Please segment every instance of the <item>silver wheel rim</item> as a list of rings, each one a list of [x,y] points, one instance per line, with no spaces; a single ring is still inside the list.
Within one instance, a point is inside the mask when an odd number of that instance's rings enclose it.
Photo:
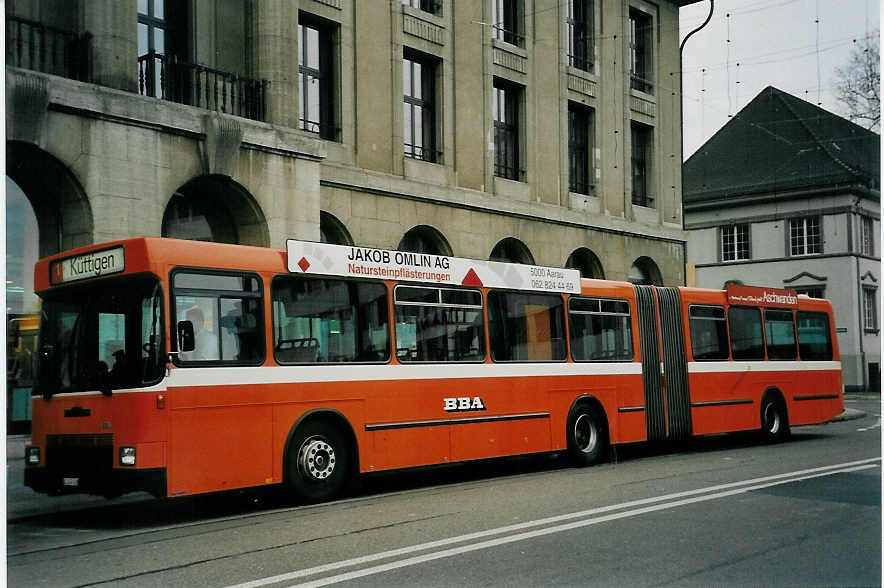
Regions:
[[[318,436],[314,436],[305,440],[300,447],[298,455],[298,468],[301,475],[306,479],[312,481],[322,481],[328,479],[334,471],[336,460],[334,449],[326,440]]]
[[[765,408],[765,417],[766,429],[770,434],[775,435],[779,432],[780,426],[780,416],[778,411],[773,403],[769,403]]]
[[[574,426],[574,437],[577,449],[583,453],[591,453],[595,449],[598,442],[598,434],[592,418],[586,414],[580,414],[576,420]]]

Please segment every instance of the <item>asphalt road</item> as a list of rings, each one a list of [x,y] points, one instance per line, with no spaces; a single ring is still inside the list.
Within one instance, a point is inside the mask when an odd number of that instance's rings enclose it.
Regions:
[[[569,468],[561,459],[544,456],[369,477],[355,496],[324,505],[293,507],[276,494],[253,492],[159,502],[133,496],[110,503],[85,500],[48,511],[30,496],[31,506],[15,511],[14,498],[25,496],[10,487],[10,513],[19,512],[7,525],[7,573],[10,586],[280,586],[305,585],[448,586],[457,585],[528,586],[843,585],[881,585],[881,404],[877,398],[850,397],[846,406],[867,413],[859,419],[794,429],[790,442],[765,446],[747,434],[701,439],[682,447],[622,446],[611,463],[584,469]]]

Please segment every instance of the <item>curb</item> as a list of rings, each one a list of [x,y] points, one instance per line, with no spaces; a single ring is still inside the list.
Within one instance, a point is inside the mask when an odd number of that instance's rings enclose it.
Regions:
[[[839,422],[855,420],[865,417],[868,414],[864,411],[850,408],[846,408],[842,414],[832,419],[827,422]]]

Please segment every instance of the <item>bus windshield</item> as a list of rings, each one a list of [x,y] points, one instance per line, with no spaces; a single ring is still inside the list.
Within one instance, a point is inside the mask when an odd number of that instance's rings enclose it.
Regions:
[[[37,374],[34,392],[47,398],[57,393],[101,390],[105,395],[116,389],[135,388],[153,384],[160,380],[164,371],[163,317],[161,288],[156,278],[150,276],[137,279],[108,280],[79,287],[73,287],[46,294],[42,304]]]

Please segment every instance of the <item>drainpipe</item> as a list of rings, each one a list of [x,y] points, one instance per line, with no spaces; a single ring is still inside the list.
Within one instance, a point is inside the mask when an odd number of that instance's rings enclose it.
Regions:
[[[864,303],[860,262],[860,253],[854,250],[854,242],[848,245],[850,251],[854,254],[856,269],[856,276],[858,293],[858,335],[860,359],[861,379],[863,391],[867,390],[868,386],[868,366],[867,368],[864,347],[864,314],[863,303]],[[856,219],[860,218],[860,197],[857,196],[854,203],[853,210],[853,217],[848,219],[850,223],[855,223]],[[855,235],[855,230],[850,232]]]
[[[680,149],[680,156],[678,164],[680,168],[680,182],[682,189],[682,223],[683,231],[685,231],[685,208],[683,198],[683,166],[684,149],[683,136],[683,110],[684,106],[683,99],[683,53],[685,45],[689,38],[702,29],[709,23],[712,17],[714,9],[714,0],[710,0],[710,9],[705,21],[696,28],[687,34],[680,44],[679,63],[679,118],[680,116],[679,126],[681,134]],[[683,274],[685,282],[687,277],[687,249],[688,245],[686,239],[683,254]]]

